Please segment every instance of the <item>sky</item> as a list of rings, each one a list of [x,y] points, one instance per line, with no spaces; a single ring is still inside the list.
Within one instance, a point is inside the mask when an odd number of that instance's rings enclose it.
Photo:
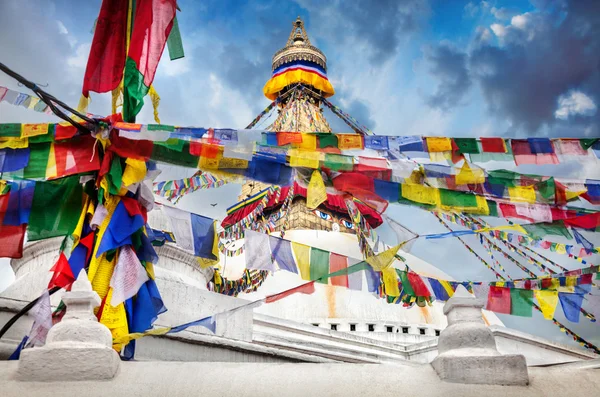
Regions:
[[[186,57],[172,62],[164,55],[153,84],[161,97],[159,111],[162,124],[242,129],[271,102],[262,95],[262,87],[271,75],[271,54],[284,46],[296,16],[303,18],[310,40],[326,54],[329,78],[337,93],[330,100],[379,135],[422,135],[464,137],[500,136],[507,137],[600,137],[600,1],[591,0],[474,1],[442,0],[319,1],[313,0],[279,1],[204,1],[180,0],[178,16]],[[77,104],[101,0],[6,0],[0,1],[0,61],[75,108]],[[434,242],[419,240],[412,252],[460,280],[493,280],[493,275],[456,240],[447,239]],[[217,190],[192,194],[181,200],[181,208],[222,219],[225,209],[236,201],[239,185],[227,185]],[[433,233],[445,231],[428,212],[391,204],[387,214],[419,233]],[[533,319],[501,316],[506,325],[568,344],[571,340],[535,313]],[[568,177],[600,179],[597,167],[572,164],[540,168],[514,167],[517,171]],[[56,118],[0,103],[0,122],[55,122]],[[600,331],[583,318],[580,324],[567,323],[559,308],[556,317],[584,337],[600,345]],[[92,95],[91,112],[98,114],[110,113],[110,95]],[[195,172],[176,167],[165,167],[161,179],[182,178]],[[0,290],[13,280],[6,262],[0,265]],[[344,123],[329,113],[328,119],[335,132],[350,131]],[[0,85],[16,90],[25,91],[6,75],[0,75]],[[547,255],[570,269],[582,266],[559,255]],[[141,123],[152,123],[152,109],[147,105],[137,119]],[[393,244],[396,238],[385,225],[379,230],[383,240]],[[464,239],[484,257],[488,258],[475,239]],[[523,276],[511,263],[502,263],[516,277]],[[510,164],[490,165],[508,168]],[[219,202],[215,208],[206,204]]]

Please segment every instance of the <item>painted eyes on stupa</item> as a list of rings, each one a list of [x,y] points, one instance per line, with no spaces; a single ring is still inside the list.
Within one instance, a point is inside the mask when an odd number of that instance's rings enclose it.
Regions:
[[[325,212],[323,212],[319,210],[314,210],[314,213],[322,219],[327,221],[331,221],[332,220],[332,216],[329,214]]]
[[[343,226],[349,229],[354,229],[354,224],[351,222],[344,219],[342,219],[342,222]]]

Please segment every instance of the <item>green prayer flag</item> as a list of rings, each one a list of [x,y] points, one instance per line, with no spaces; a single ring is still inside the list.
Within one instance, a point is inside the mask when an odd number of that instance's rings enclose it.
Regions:
[[[497,204],[495,201],[491,200],[486,200],[489,210],[489,216],[496,217],[500,216],[498,214]]]
[[[350,156],[345,156],[336,154],[332,154],[326,153],[324,161],[323,166],[330,169],[334,171],[351,171],[353,168],[353,158]]]
[[[72,233],[78,222],[83,206],[83,188],[79,181],[79,175],[74,176],[52,181],[41,181],[36,183],[33,196],[32,205],[27,232],[28,241],[32,241],[59,236],[64,236]]]
[[[123,169],[122,167],[121,160],[119,156],[114,156],[113,161],[112,159],[111,167],[108,174],[107,173],[107,177],[109,184],[109,193],[113,195],[118,195],[121,188],[122,182]]]
[[[185,57],[184,56],[184,52],[177,16],[173,20],[173,25],[170,33],[168,37],[167,42],[168,50],[171,61]]]
[[[6,124],[0,124],[0,137],[20,137],[21,135],[21,124],[19,123],[8,123]]]
[[[154,145],[151,159],[155,161],[176,165],[195,168],[197,167],[199,158],[194,156],[189,153],[189,149],[190,143],[183,141],[181,150],[177,150],[165,145],[159,145],[157,141]]]
[[[331,133],[327,134],[319,134],[318,136],[319,148],[333,147],[336,148],[338,147],[338,139],[336,135]]]
[[[453,138],[455,143],[458,148],[458,153],[478,154],[480,151],[478,145],[477,139],[473,138]]]
[[[510,288],[511,300],[511,315],[514,315],[526,317],[532,317],[533,299],[533,290]]]
[[[441,204],[454,207],[477,207],[477,196],[469,193],[444,189],[439,189],[440,195]]]
[[[543,239],[547,235],[552,235],[561,236],[571,240],[572,236],[564,225],[562,221],[556,221],[551,223],[541,223],[525,224],[521,225],[527,232],[529,236],[535,239]]]
[[[488,172],[487,182],[493,185],[502,185],[507,187],[511,187],[520,186],[520,182],[519,184],[521,174],[512,171],[504,170],[493,170]]]
[[[537,183],[534,187],[537,192],[544,198],[546,202],[553,203],[555,202],[555,182],[553,176],[547,180]]]
[[[402,294],[405,294],[411,296],[415,296],[415,293],[409,280],[408,279],[407,273],[408,272],[397,269],[395,269],[401,281],[402,285]]]
[[[148,124],[147,127],[148,131],[167,131],[172,132],[176,131],[174,126],[159,124]],[[177,139],[175,138],[170,138],[173,139]],[[155,144],[157,143],[159,142],[155,142]]]
[[[329,252],[317,248],[311,247],[310,258],[310,279],[323,284],[328,284],[327,278],[320,280],[320,278],[328,275],[329,271]]]
[[[23,178],[28,179],[45,178],[51,144],[49,143],[38,143],[36,144],[30,144],[30,155],[28,165],[24,168],[23,173]]]
[[[581,146],[584,150],[588,150],[598,139],[599,138],[590,138],[586,139],[580,139],[579,141]]]

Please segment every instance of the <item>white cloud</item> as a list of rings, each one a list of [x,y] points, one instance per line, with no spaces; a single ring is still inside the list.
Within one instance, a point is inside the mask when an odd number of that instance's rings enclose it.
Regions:
[[[501,38],[507,35],[507,28],[501,24],[495,23],[490,26],[491,29],[497,37]]]
[[[519,29],[524,30],[527,26],[530,20],[530,13],[525,13],[523,14],[514,16],[511,20],[511,25]]]
[[[63,23],[59,20],[55,21],[57,22],[59,33],[62,34],[67,35],[69,33],[67,29]]]
[[[75,54],[67,59],[67,64],[71,67],[79,69],[85,69],[87,62],[91,46],[90,42],[89,43],[81,44],[75,49]]]
[[[559,119],[565,120],[574,115],[592,116],[596,113],[597,107],[592,98],[580,91],[571,91],[569,94],[561,96],[558,101],[558,108],[555,112],[555,117]]]

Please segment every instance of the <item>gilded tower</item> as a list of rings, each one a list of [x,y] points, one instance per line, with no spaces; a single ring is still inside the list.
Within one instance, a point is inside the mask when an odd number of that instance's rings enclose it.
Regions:
[[[272,59],[272,76],[262,89],[267,98],[278,101],[277,118],[266,130],[279,132],[331,133],[331,129],[324,115],[321,106],[321,98],[334,95],[334,89],[327,77],[327,59],[323,52],[312,44],[306,32],[303,21],[299,17],[293,23],[286,45],[275,53]],[[314,210],[307,209],[305,197],[296,194],[286,219],[277,219],[275,230],[280,230],[286,221],[286,230],[305,229],[336,231],[354,233],[353,225],[345,211],[326,202]],[[245,200],[269,186],[260,182],[250,181],[243,185],[239,201]],[[272,211],[265,211],[266,216]]]

